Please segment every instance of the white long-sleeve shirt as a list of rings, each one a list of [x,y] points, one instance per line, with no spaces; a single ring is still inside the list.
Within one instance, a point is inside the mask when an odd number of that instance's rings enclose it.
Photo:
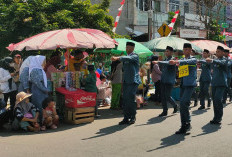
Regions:
[[[2,68],[0,68],[0,91],[3,93],[8,93],[14,91],[18,90],[17,89],[17,87],[14,81],[13,82],[13,78],[12,81],[12,89],[9,88],[9,84],[8,80],[12,78],[10,74],[9,71],[6,70]]]

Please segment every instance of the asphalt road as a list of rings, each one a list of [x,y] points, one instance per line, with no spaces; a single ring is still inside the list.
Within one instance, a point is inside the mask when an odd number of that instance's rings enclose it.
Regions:
[[[210,125],[209,122],[213,116],[213,112],[212,108],[204,111],[198,111],[196,107],[191,109],[192,117],[192,127],[191,134],[185,136],[181,135],[174,135],[175,131],[179,129],[180,125],[180,120],[179,113],[172,115],[172,109],[170,109],[168,117],[162,118],[157,117],[160,112],[161,114],[161,107],[150,104],[142,109],[138,110],[137,119],[136,123],[134,125],[126,126],[117,126],[118,122],[122,119],[122,111],[113,111],[106,109],[101,110],[102,115],[100,119],[96,120],[92,123],[83,125],[72,125],[62,124],[56,131],[50,130],[45,132],[37,133],[10,132],[7,130],[0,130],[0,157],[94,157],[128,157],[126,156],[141,157],[147,156],[156,157],[232,157],[232,104],[227,105],[224,109],[224,116],[221,126]]]

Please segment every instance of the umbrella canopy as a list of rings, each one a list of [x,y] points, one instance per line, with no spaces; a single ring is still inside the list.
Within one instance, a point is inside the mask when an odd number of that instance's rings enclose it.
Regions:
[[[57,30],[41,33],[26,39],[16,44],[11,44],[6,48],[12,51],[21,51],[25,48],[27,50],[52,50],[58,48],[56,47],[65,48],[91,48],[89,49],[96,48],[113,48],[115,47],[116,41],[109,36],[105,33],[99,30],[91,29],[63,29],[61,30]]]
[[[192,43],[203,49],[207,49],[211,52],[209,53],[214,53],[212,54],[216,53],[216,50],[218,46],[222,46],[224,49],[228,49],[231,50],[229,47],[219,42],[208,40],[194,40],[196,41],[192,41]]]
[[[196,52],[201,53],[202,53],[202,49],[197,46],[193,44],[191,42],[181,38],[173,37],[160,37],[162,38],[158,38],[151,40],[144,44],[147,47],[152,51],[160,52],[164,52],[165,51],[167,46],[171,46],[176,51],[183,51],[183,47],[184,43],[190,43],[192,44],[192,47]]]
[[[135,41],[123,38],[117,38],[115,39],[118,44],[118,46],[116,48],[112,49],[107,49],[109,50],[105,49],[106,50],[100,49],[101,50],[96,49],[95,52],[110,53],[114,54],[115,55],[119,55],[123,53],[125,56],[126,54],[126,44],[127,42],[131,42],[135,43],[135,47],[134,52],[139,55],[140,58],[147,58],[147,57],[152,55],[153,53],[148,48],[141,44]]]

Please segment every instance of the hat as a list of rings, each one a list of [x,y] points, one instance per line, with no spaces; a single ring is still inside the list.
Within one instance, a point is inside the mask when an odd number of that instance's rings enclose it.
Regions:
[[[17,94],[16,97],[16,104],[18,104],[25,99],[31,96],[33,94],[29,94],[24,92],[21,92]]]
[[[167,50],[173,51],[173,48],[169,46],[167,46],[166,49]]]
[[[192,45],[189,43],[184,43],[183,49],[184,48],[192,48]]]
[[[88,65],[88,69],[89,71],[93,71],[94,69],[94,65]]]
[[[204,52],[209,53],[209,50],[208,49],[204,49],[203,53]]]
[[[13,57],[21,58],[21,55],[19,54],[17,54]]]
[[[224,49],[225,54],[226,53],[230,53],[231,52],[227,49]]]
[[[223,51],[224,51],[224,48],[222,46],[218,46],[217,49]]]
[[[135,43],[131,42],[127,42],[126,45],[135,47]]]

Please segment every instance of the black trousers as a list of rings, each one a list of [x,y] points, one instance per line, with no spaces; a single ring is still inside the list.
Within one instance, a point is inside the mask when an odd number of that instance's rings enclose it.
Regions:
[[[13,91],[8,93],[3,93],[4,95],[4,99],[5,103],[7,103],[9,98],[10,98],[10,112],[9,110],[10,115],[10,119],[13,120],[13,112],[15,105],[16,99],[17,91]]]
[[[155,85],[155,101],[160,102],[161,102],[161,81],[160,80],[154,83]]]

